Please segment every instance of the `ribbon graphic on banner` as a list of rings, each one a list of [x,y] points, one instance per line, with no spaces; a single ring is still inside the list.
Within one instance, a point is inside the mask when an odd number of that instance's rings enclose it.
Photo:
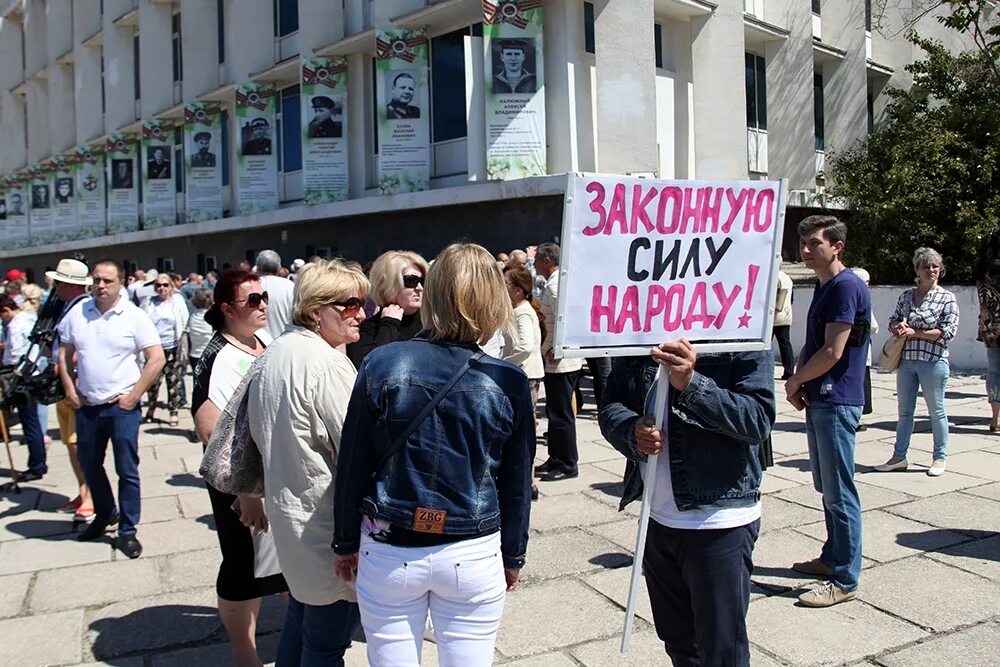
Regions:
[[[484,23],[491,25],[507,23],[521,29],[527,28],[528,20],[525,13],[532,9],[541,8],[543,4],[542,0],[509,0],[494,4],[488,0],[484,0],[483,6],[484,14]]]
[[[239,109],[254,108],[264,112],[267,108],[267,100],[276,93],[273,89],[261,89],[248,92],[237,89],[235,95],[236,107]]]
[[[427,43],[426,35],[421,34],[416,36],[403,37],[399,37],[387,40],[380,36],[376,38],[376,60],[400,59],[408,63],[413,63],[417,57],[414,51],[415,47],[423,45]]]
[[[331,89],[336,89],[338,81],[337,75],[348,72],[347,64],[335,64],[329,67],[312,67],[308,64],[303,64],[302,69],[302,85],[307,86],[315,86],[319,85],[327,87]]]
[[[185,124],[201,124],[207,127],[213,127],[213,116],[219,113],[221,107],[217,104],[213,104],[198,108],[190,106],[185,107]]]

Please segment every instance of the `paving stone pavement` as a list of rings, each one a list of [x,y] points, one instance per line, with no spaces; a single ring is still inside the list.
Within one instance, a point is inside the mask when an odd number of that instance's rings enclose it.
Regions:
[[[981,377],[952,377],[946,400],[951,429],[949,472],[934,480],[922,472],[930,462],[931,438],[925,409],[919,404],[909,472],[880,474],[870,468],[890,456],[896,419],[894,376],[874,374],[875,413],[864,418],[869,428],[859,434],[856,476],[864,507],[863,570],[858,600],[822,611],[796,607],[795,596],[815,582],[788,569],[792,562],[818,555],[825,534],[819,495],[812,490],[802,415],[781,402],[774,437],[776,465],[765,474],[762,531],[756,547],[754,582],[748,622],[755,667],[782,665],[996,665],[1000,634],[1000,436],[987,432],[989,410]],[[113,550],[110,541],[78,544],[70,517],[55,512],[74,492],[73,476],[58,438],[49,447],[50,474],[15,494],[0,494],[0,665],[113,665],[124,667],[227,664],[228,646],[215,609],[214,584],[219,557],[208,498],[197,472],[201,449],[187,438],[192,421],[186,414],[176,429],[162,424],[144,425],[140,441],[143,511],[139,534],[146,552],[133,562]],[[588,403],[577,421],[582,462],[579,479],[540,485],[541,498],[533,507],[532,534],[521,587],[509,596],[496,647],[496,663],[519,667],[553,667],[669,664],[652,625],[649,604],[643,587],[631,652],[623,657],[618,650],[639,508],[617,513],[623,459],[602,439]],[[259,627],[260,652],[272,661],[284,612],[281,598],[266,599]],[[363,643],[355,642],[346,661],[352,667],[366,664]],[[437,664],[434,644],[424,644],[425,665]],[[15,461],[24,463],[25,447],[14,445]],[[50,431],[56,439],[55,411],[50,409]]]

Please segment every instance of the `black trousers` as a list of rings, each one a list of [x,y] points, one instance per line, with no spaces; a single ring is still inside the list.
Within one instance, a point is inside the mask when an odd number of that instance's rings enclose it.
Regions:
[[[586,362],[589,368],[593,381],[594,395],[598,410],[599,411],[603,404],[603,397],[607,382],[608,377],[611,372],[611,358],[603,356],[602,357],[586,358]]]
[[[749,603],[753,548],[760,529],[760,520],[737,528],[712,530],[683,530],[668,528],[650,519],[643,563],[643,572],[647,583],[656,630],[674,667],[748,667],[750,663],[749,644],[745,621]]]
[[[790,377],[794,373],[795,357],[792,345],[790,339],[790,326],[774,326],[772,330],[772,337],[777,340],[783,373],[784,378]]]
[[[572,405],[572,397],[579,375],[579,371],[564,373],[545,373],[544,380],[546,404],[545,410],[548,421],[548,456],[556,463],[570,470],[576,470],[578,463],[578,454],[574,413]]]

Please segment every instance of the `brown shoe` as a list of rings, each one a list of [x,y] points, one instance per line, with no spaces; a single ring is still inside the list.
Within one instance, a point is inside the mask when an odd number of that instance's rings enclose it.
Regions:
[[[797,572],[809,575],[828,577],[833,574],[833,569],[818,558],[803,562],[797,562],[792,565],[792,569]]]
[[[823,608],[832,606],[847,601],[853,600],[857,594],[856,590],[848,591],[840,588],[831,582],[829,582],[817,588],[809,591],[800,595],[798,599],[801,605],[813,608]]]

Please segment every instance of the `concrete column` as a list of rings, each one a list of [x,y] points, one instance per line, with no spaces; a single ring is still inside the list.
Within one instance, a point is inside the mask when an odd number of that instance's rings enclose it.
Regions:
[[[105,119],[105,132],[112,133],[135,120],[134,60],[133,51],[134,31],[132,27],[118,27],[112,24],[116,15],[109,13],[106,3],[103,31],[103,46],[105,97],[106,104]]]
[[[332,3],[327,0],[299,0],[299,41],[301,54],[306,57],[318,48],[328,45],[341,39],[345,36],[345,12],[342,3]]]
[[[272,2],[237,2],[233,0],[227,0],[225,8],[226,38],[226,54],[225,61],[227,81],[241,83],[248,82],[251,75],[271,67],[274,63],[274,20]]]
[[[72,49],[73,41],[73,10],[71,0],[47,0],[45,4],[46,20],[46,39],[47,59],[51,61],[67,53]]]
[[[674,178],[693,178],[694,164],[694,131],[692,114],[693,104],[691,33],[691,27],[688,22],[675,19],[659,19],[662,31],[663,67],[674,74],[673,79],[674,91],[673,126],[666,130],[673,133],[674,157]]]
[[[139,8],[140,64],[141,112],[142,118],[148,118],[171,107],[174,103],[173,92],[172,46],[171,35],[172,5],[143,0]]]
[[[25,40],[25,76],[30,77],[46,67],[48,62],[47,52],[46,21],[45,5],[44,0],[27,0],[25,4],[24,18]]]
[[[348,91],[347,95],[348,133],[348,171],[349,197],[353,199],[363,197],[367,186],[369,156],[373,156],[375,151],[372,127],[372,108],[365,102],[371,95],[371,73],[368,68],[371,58],[371,54],[353,54],[348,57]],[[369,100],[373,106],[375,100]]]
[[[590,57],[585,51],[582,3],[575,0],[548,0],[544,7],[544,26],[543,30],[547,155],[547,167],[549,174],[583,170],[592,171],[596,168],[593,161],[592,102],[590,91]],[[584,146],[581,134],[586,136],[588,146]],[[572,81],[569,75],[572,68]]]
[[[5,89],[0,94],[0,173],[9,174],[26,165],[25,103],[22,97]]]
[[[710,16],[691,18],[692,44],[692,76],[694,92],[695,173],[689,176],[700,179],[744,179],[748,177],[745,97],[743,0],[719,0],[717,9]]]
[[[768,174],[771,179],[789,178],[789,190],[810,190],[815,187],[814,120],[811,111],[813,104],[813,86],[812,16],[809,3],[792,0],[770,0],[768,21],[790,30],[791,35],[784,41],[768,42],[765,53],[767,97]]]
[[[653,33],[653,0],[596,0],[595,5],[595,34],[597,87],[595,92],[597,104],[597,142],[598,170],[603,173],[657,172],[658,168],[656,125],[655,53]]]
[[[100,0],[70,0],[72,5],[72,17],[73,39],[74,44],[84,41],[102,29],[101,4]]]
[[[48,90],[49,96],[48,113],[51,149],[53,154],[57,154],[76,146],[74,86],[74,67],[53,62],[48,70]]]
[[[218,19],[216,2],[207,0],[181,0],[180,7],[181,35],[183,67],[182,75],[183,83],[183,98],[185,102],[194,102],[201,95],[217,88],[219,84],[218,51]]]
[[[48,99],[47,83],[44,78],[34,77],[27,82],[26,116],[27,120],[27,163],[32,164],[39,162],[52,154],[49,130]]]
[[[19,85],[23,80],[24,75],[23,42],[24,37],[22,22],[5,19],[0,22],[0,90],[7,91]]]
[[[74,50],[74,85],[76,144],[83,144],[104,134],[104,120],[101,97],[102,83],[101,67],[102,47],[89,48],[78,43]]]
[[[844,150],[867,136],[867,108],[866,101],[867,69],[865,51],[864,0],[840,0],[836,2],[826,2],[823,6],[823,23],[824,41],[846,52],[846,57],[839,62],[823,64],[826,152]]]

